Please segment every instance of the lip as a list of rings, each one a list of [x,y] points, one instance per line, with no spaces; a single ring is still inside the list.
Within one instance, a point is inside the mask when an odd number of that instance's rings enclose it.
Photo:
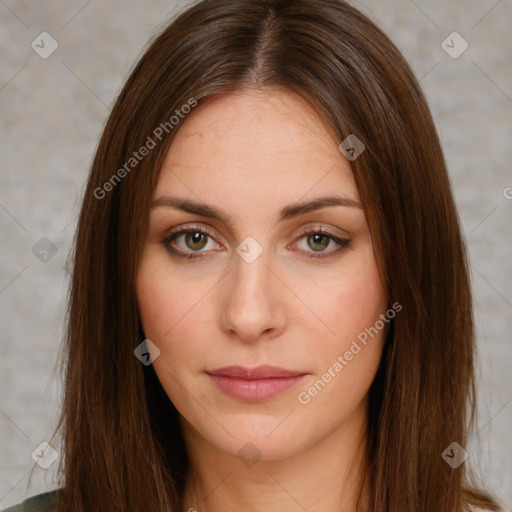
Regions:
[[[220,391],[230,396],[244,401],[253,402],[266,400],[278,395],[298,384],[307,374],[306,372],[291,370],[275,366],[265,365],[251,368],[242,366],[227,366],[206,372]]]
[[[205,372],[211,375],[217,376],[236,377],[253,380],[254,379],[278,378],[289,377],[295,377],[306,374],[306,372],[297,371],[285,369],[277,366],[265,365],[250,368],[239,365],[232,365]]]

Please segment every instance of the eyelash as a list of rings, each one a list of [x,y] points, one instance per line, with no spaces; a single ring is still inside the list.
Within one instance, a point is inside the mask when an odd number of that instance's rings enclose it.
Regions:
[[[178,257],[188,259],[201,258],[205,257],[200,251],[190,252],[185,252],[180,249],[177,249],[171,246],[172,242],[179,236],[183,234],[194,233],[200,233],[214,239],[213,234],[205,227],[197,225],[198,226],[191,226],[187,228],[174,231],[167,235],[162,241],[165,248],[172,254]],[[298,241],[309,235],[323,235],[327,237],[338,245],[337,249],[327,252],[320,252],[316,253],[305,252],[306,256],[316,259],[326,258],[342,252],[350,248],[351,241],[347,239],[342,239],[330,233],[322,228],[306,228],[297,239]]]

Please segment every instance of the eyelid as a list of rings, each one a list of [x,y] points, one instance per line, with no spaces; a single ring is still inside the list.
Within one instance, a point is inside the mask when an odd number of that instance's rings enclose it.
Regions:
[[[204,233],[213,238],[215,238],[211,227],[207,225],[203,224],[183,224],[185,225],[180,225],[172,229],[166,233],[165,238],[169,238],[173,235],[179,233],[190,231],[198,231]]]
[[[199,223],[192,223],[190,224],[182,224],[166,232],[163,238],[168,238],[175,234],[183,232],[196,230],[204,233],[215,239],[217,238],[212,227],[207,224]],[[351,238],[349,234],[345,232],[338,233],[332,232],[329,228],[316,224],[312,223],[301,229],[299,233],[295,238],[294,241],[308,234],[314,234],[321,233],[339,239],[349,239]]]
[[[327,228],[319,225],[312,224],[301,229],[300,233],[294,238],[294,241],[287,245],[287,248],[294,246],[302,239],[309,235],[319,234],[327,236],[336,244],[337,248],[329,251],[321,251],[317,252],[313,251],[312,252],[299,250],[300,253],[304,254],[308,257],[319,259],[328,257],[339,253],[349,248],[352,238],[344,234],[336,234]],[[208,251],[185,251],[170,247],[173,237],[191,232],[198,232],[206,235],[217,242],[218,244],[222,245],[217,239],[210,226],[203,224],[187,224],[180,225],[166,232],[163,238],[162,242],[168,251],[179,257],[190,258],[190,259],[207,257]]]
[[[335,239],[351,239],[350,235],[346,232],[343,231],[338,228],[339,232],[336,232],[331,228],[316,224],[311,224],[303,228],[302,228],[298,236],[302,237],[309,234],[315,234],[319,233],[333,237]]]
[[[309,257],[317,260],[326,259],[332,256],[334,256],[344,251],[349,249],[352,242],[351,238],[345,235],[334,234],[328,229],[322,226],[314,225],[304,228],[299,235],[295,239],[287,248],[294,246],[304,238],[310,235],[314,235],[318,234],[326,236],[333,241],[337,248],[326,251],[321,251],[317,252],[313,251],[298,251]]]
[[[191,260],[204,258],[209,256],[206,251],[186,251],[172,246],[174,239],[185,234],[198,232],[205,235],[219,244],[222,245],[217,239],[211,227],[207,225],[191,223],[191,224],[180,225],[165,232],[165,233],[161,238],[161,243],[170,255],[185,260]]]

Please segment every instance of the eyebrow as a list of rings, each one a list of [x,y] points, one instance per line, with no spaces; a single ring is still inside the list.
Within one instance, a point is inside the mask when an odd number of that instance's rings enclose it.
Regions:
[[[162,196],[152,201],[151,209],[162,207],[169,207],[182,210],[189,213],[208,218],[216,219],[226,223],[230,223],[231,217],[222,209],[201,202],[197,202],[192,200],[169,196]],[[282,208],[279,214],[279,221],[290,219],[310,212],[319,210],[323,208],[335,206],[348,207],[363,209],[362,205],[360,202],[353,199],[336,196],[323,196],[310,201],[294,203]]]

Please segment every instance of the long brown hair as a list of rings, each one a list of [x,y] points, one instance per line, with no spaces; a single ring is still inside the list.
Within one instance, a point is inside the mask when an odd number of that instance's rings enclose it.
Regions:
[[[498,509],[491,497],[476,488],[464,463],[454,470],[441,456],[453,441],[465,448],[475,417],[474,339],[471,295],[465,251],[441,146],[425,99],[413,74],[397,48],[371,21],[342,0],[205,0],[186,10],[156,37],[133,70],[113,108],[96,151],[86,189],[75,240],[63,364],[65,368],[65,395],[57,430],[62,427],[64,456],[59,467],[64,480],[58,501],[58,512],[123,511],[183,511],[183,492],[189,468],[176,410],[165,394],[151,366],[142,365],[133,352],[144,338],[138,314],[134,283],[146,235],[151,199],[165,154],[185,114],[204,99],[244,88],[277,88],[298,93],[310,103],[333,130],[340,142],[353,133],[367,149],[351,164],[374,243],[375,253],[392,302],[403,304],[403,311],[394,319],[385,344],[381,364],[370,391],[368,462],[374,512],[461,512],[467,503]]]

